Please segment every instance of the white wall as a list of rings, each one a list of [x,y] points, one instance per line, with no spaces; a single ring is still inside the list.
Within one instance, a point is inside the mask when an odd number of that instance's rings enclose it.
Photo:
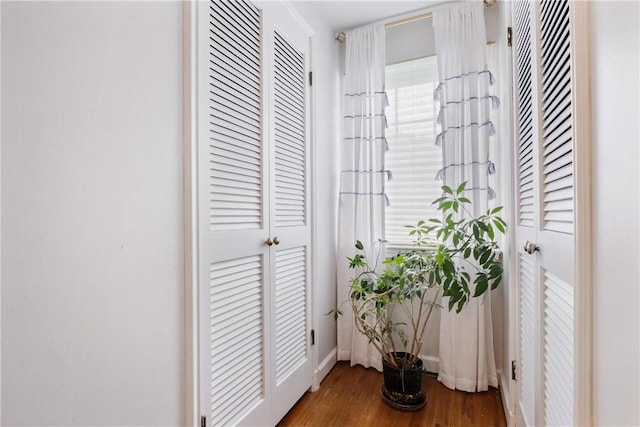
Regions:
[[[593,161],[594,263],[594,385],[594,424],[601,426],[635,426],[640,425],[640,301],[640,278],[638,267],[640,259],[639,156],[640,113],[639,102],[639,36],[640,8],[638,2],[622,1],[597,1],[592,3],[592,75]]]
[[[182,420],[183,319],[182,174],[182,5],[177,2],[2,2],[2,112],[2,193],[2,424],[12,425],[180,425]]]
[[[314,276],[315,293],[314,310],[317,359],[319,365],[318,380],[321,380],[335,363],[336,357],[336,323],[333,317],[324,315],[336,307],[336,222],[338,183],[336,164],[340,138],[339,105],[340,100],[339,87],[338,47],[334,39],[333,33],[329,25],[317,16],[313,8],[313,2],[293,2],[295,8],[313,29],[312,52],[314,128],[313,132],[312,151],[315,157],[314,168],[314,208],[315,230],[314,236],[315,266]]]

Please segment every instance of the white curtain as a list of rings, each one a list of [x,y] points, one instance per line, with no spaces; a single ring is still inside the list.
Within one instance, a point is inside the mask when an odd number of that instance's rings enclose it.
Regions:
[[[387,146],[384,134],[386,123],[384,109],[387,103],[384,85],[385,47],[384,25],[375,25],[354,30],[347,33],[346,46],[343,107],[343,138],[341,142],[341,170],[339,204],[339,219],[337,261],[338,271],[338,303],[344,314],[338,321],[338,360],[350,360],[352,366],[357,364],[382,370],[381,357],[365,336],[359,333],[354,324],[353,314],[348,301],[348,286],[354,271],[348,268],[347,258],[354,255],[356,239],[361,241],[367,254],[372,260],[379,247],[374,242],[383,237],[384,209],[386,201],[385,182],[387,173],[384,169],[384,154]]]
[[[441,131],[436,140],[442,146],[443,168],[438,174],[445,184],[454,188],[464,181],[468,181],[466,196],[472,200],[475,216],[487,211],[488,200],[496,196],[488,184],[488,175],[494,172],[495,167],[489,158],[489,137],[495,132],[490,117],[490,107],[498,105],[498,99],[490,94],[489,87],[493,82],[493,77],[487,66],[486,38],[482,1],[470,1],[455,4],[434,12],[433,20],[438,64],[439,84],[434,95],[439,99],[441,110],[439,116]],[[441,310],[439,370],[438,380],[448,387],[471,392],[487,390],[489,386],[497,386],[497,377],[494,357],[491,312],[491,298],[489,294],[481,298],[473,298],[460,314],[446,309]],[[447,300],[441,304],[447,308]]]

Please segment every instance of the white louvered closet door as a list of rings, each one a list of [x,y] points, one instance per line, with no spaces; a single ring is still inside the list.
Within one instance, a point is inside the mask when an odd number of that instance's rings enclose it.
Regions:
[[[200,403],[207,426],[256,425],[275,425],[311,385],[308,299],[310,250],[307,139],[307,88],[306,84],[308,36],[284,6],[273,2],[252,2],[239,0],[198,2],[198,91],[198,256],[201,322],[200,353]]]
[[[571,4],[563,0],[544,0],[535,2],[517,1],[514,6],[514,49],[517,139],[516,162],[517,184],[516,196],[517,216],[516,232],[519,309],[520,394],[517,412],[521,425],[574,426],[575,389],[574,312],[574,183],[573,169],[574,132],[571,24]]]
[[[271,235],[280,242],[273,245],[271,263],[271,329],[272,384],[275,397],[272,402],[274,422],[279,421],[311,385],[310,321],[309,266],[311,258],[310,236],[308,123],[309,119],[308,78],[309,60],[309,35],[299,22],[288,17],[286,9],[279,3],[269,3],[269,7],[264,9],[274,18],[267,21],[271,24],[267,28],[272,49],[269,62],[271,66],[270,75],[271,122],[270,132],[272,169],[270,180],[272,213],[270,223]]]

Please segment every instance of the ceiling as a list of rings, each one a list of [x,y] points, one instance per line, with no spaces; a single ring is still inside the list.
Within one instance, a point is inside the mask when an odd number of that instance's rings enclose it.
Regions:
[[[326,1],[318,0],[313,1],[299,0],[294,3],[296,8],[310,12],[310,16],[317,16],[318,19],[324,21],[333,31],[340,31],[355,28],[370,23],[376,22],[399,15],[405,14],[439,4],[445,2],[441,0],[380,1],[362,0],[352,0],[340,1],[330,0]]]

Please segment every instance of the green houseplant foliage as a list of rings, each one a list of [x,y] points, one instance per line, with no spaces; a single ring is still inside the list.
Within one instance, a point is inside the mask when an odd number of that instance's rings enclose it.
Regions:
[[[448,297],[448,309],[460,312],[471,298],[479,298],[499,285],[503,272],[496,236],[506,232],[506,222],[498,215],[503,207],[496,207],[477,217],[472,216],[471,201],[464,196],[466,182],[454,189],[447,186],[442,187],[442,196],[433,202],[442,213],[442,219],[436,218],[420,221],[415,225],[408,226],[410,235],[415,238],[414,247],[386,258],[377,265],[383,241],[378,242],[375,254],[370,255],[366,253],[361,242],[357,241],[355,245],[357,252],[352,258],[348,258],[349,266],[358,273],[350,282],[349,299],[358,331],[366,336],[387,363],[397,368],[408,369],[415,366],[422,348],[422,337],[440,296]],[[394,321],[398,311],[404,316],[402,321]],[[395,357],[398,352],[406,353],[406,358]],[[336,317],[343,313],[337,309],[332,311]]]

